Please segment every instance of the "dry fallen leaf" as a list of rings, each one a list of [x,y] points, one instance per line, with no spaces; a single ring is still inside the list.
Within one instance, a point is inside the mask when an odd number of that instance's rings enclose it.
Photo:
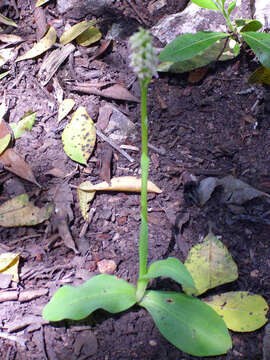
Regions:
[[[104,182],[94,185],[88,185],[80,184],[79,188],[78,189],[86,191],[120,191],[137,192],[141,192],[141,179],[133,176],[123,176],[121,177],[116,177],[111,179],[111,185],[104,181]],[[150,192],[157,193],[161,193],[162,191],[161,189],[156,186],[153,182],[149,181],[148,180],[148,184],[147,191]]]
[[[96,23],[96,20],[88,21],[87,21],[86,20],[74,25],[69,29],[64,32],[60,38],[60,43],[63,45],[65,45],[71,42],[72,41],[87,30],[88,28]]]
[[[0,155],[2,154],[5,149],[6,149],[9,144],[11,139],[11,135],[12,133],[8,126],[4,120],[0,118]],[[1,156],[0,158],[1,159]],[[0,161],[1,163],[1,160]]]
[[[52,47],[56,41],[57,34],[55,29],[52,27],[50,27],[45,36],[28,51],[24,54],[16,59],[16,62],[20,61],[34,58],[40,55],[45,52]]]
[[[64,99],[59,106],[58,113],[58,117],[57,122],[59,122],[67,116],[69,112],[70,112],[75,104],[75,101],[72,99],[67,99],[69,98],[65,99]]]
[[[29,202],[28,194],[21,194],[3,203],[0,207],[0,226],[6,227],[25,226],[32,226],[41,223],[46,220],[50,217],[54,206],[50,205],[42,208],[37,207],[31,202]]]
[[[0,273],[3,274],[7,274],[12,275],[12,280],[16,282],[20,281],[19,280],[18,275],[18,270],[19,258],[20,254],[18,253],[14,253],[8,252],[6,253],[2,253],[0,256]]]
[[[83,217],[86,222],[88,221],[89,216],[88,211],[89,213],[89,203],[91,202],[95,195],[95,191],[84,191],[78,188],[77,191],[79,201],[81,212]],[[86,181],[80,185],[84,186],[92,186],[92,183],[89,181]]]
[[[11,148],[9,148],[4,151],[0,156],[0,163],[2,163],[3,164],[5,169],[17,175],[18,176],[35,184],[39,187],[41,188],[41,186],[37,181],[30,166],[24,161],[24,159]]]

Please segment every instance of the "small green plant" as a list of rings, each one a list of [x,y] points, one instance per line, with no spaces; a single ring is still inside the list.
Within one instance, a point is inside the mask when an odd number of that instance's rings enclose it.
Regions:
[[[175,257],[157,261],[148,266],[147,262],[148,256],[148,230],[147,207],[147,185],[149,161],[148,152],[147,117],[147,88],[152,76],[156,75],[157,59],[154,49],[151,44],[151,37],[147,31],[141,30],[130,38],[131,50],[131,64],[138,76],[141,88],[141,123],[142,143],[141,166],[142,175],[141,206],[141,224],[139,244],[139,274],[138,281],[136,286],[114,276],[102,274],[93,277],[79,287],[63,286],[57,291],[43,310],[43,317],[50,321],[59,321],[63,319],[69,319],[78,320],[86,317],[97,309],[102,309],[112,313],[116,313],[126,310],[136,304],[145,308],[151,315],[160,332],[173,344],[178,348],[187,353],[198,356],[212,356],[226,353],[232,346],[231,339],[227,328],[222,318],[208,305],[196,298],[182,293],[174,292],[146,290],[150,279],[160,277],[167,277],[190,289],[195,289],[192,277],[183,263]]]
[[[226,2],[227,0],[190,0],[200,7],[216,11],[220,13],[224,16],[229,32],[227,33],[207,31],[201,31],[195,34],[187,33],[176,38],[163,49],[158,58],[163,62],[159,67],[159,71],[185,72],[203,66],[217,60],[226,60],[234,57],[238,55],[242,46],[248,45],[254,52],[263,67],[270,69],[270,34],[257,31],[262,28],[262,24],[257,20],[236,19],[233,23],[231,19],[231,14],[236,6],[236,1]],[[224,5],[228,2],[228,6]]]

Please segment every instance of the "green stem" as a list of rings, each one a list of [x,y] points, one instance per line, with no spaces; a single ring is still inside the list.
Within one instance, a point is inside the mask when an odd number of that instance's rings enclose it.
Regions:
[[[147,199],[147,191],[148,171],[149,167],[148,146],[148,136],[147,113],[147,87],[150,79],[145,79],[140,81],[141,91],[141,137],[142,141],[141,166],[141,224],[140,232],[139,249],[139,277],[137,287],[137,300],[140,301],[143,296],[147,286],[148,280],[142,279],[142,278],[147,272],[148,246],[148,222]]]

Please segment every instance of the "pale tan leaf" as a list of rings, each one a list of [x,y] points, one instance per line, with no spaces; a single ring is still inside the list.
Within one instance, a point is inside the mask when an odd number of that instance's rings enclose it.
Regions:
[[[17,24],[12,20],[8,18],[1,14],[0,15],[0,23],[4,23],[3,24],[15,27],[17,27]]]
[[[23,40],[20,36],[12,34],[0,34],[0,41],[4,42],[5,43],[12,44],[20,42],[24,41]]]
[[[2,154],[9,144],[11,139],[11,132],[5,121],[0,117],[0,155]]]
[[[16,62],[19,61],[35,58],[45,52],[52,47],[52,46],[56,41],[57,34],[55,29],[51,26],[45,36],[28,51],[24,54],[16,59]]]
[[[120,191],[137,192],[141,192],[141,179],[134,176],[123,176],[121,177],[116,177],[111,179],[111,185],[104,181],[104,182],[94,185],[91,186],[82,184],[77,188],[86,191]],[[163,191],[158,187],[152,182],[148,180],[147,191],[150,192],[156,193],[160,193]]]
[[[0,67],[2,66],[9,61],[13,60],[15,56],[15,53],[13,48],[5,48],[0,50]]]
[[[37,0],[35,7],[38,7],[50,1],[51,0]]]
[[[79,188],[78,187],[77,192],[80,205],[81,212],[84,219],[87,223],[88,219],[89,203],[91,202],[95,195],[95,191],[83,191]],[[92,186],[92,184],[90,181],[86,181],[82,183],[81,182],[80,186]]]
[[[82,46],[88,46],[100,40],[102,36],[101,32],[95,27],[93,26],[89,27],[89,28],[76,38],[77,43]]]
[[[3,274],[12,275],[12,280],[16,282],[20,281],[19,280],[18,275],[18,270],[19,258],[20,254],[18,253],[14,253],[9,252],[5,253],[2,253],[0,256],[0,273]]]

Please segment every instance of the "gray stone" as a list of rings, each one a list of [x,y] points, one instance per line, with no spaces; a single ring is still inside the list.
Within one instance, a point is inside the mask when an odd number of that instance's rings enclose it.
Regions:
[[[58,10],[61,14],[65,13],[69,8],[70,10],[68,14],[70,18],[80,19],[90,14],[92,15],[99,16],[101,15],[105,7],[111,6],[114,1],[115,0],[57,0],[57,6]]]
[[[195,33],[199,31],[216,31],[227,32],[226,22],[223,16],[219,13],[215,11],[201,8],[194,3],[190,3],[183,12],[170,15],[164,17],[151,29],[151,33],[163,43],[167,44],[180,35],[187,33]],[[249,2],[246,0],[237,0],[237,5],[232,14],[232,18],[244,18],[246,19],[251,18],[251,8]]]

